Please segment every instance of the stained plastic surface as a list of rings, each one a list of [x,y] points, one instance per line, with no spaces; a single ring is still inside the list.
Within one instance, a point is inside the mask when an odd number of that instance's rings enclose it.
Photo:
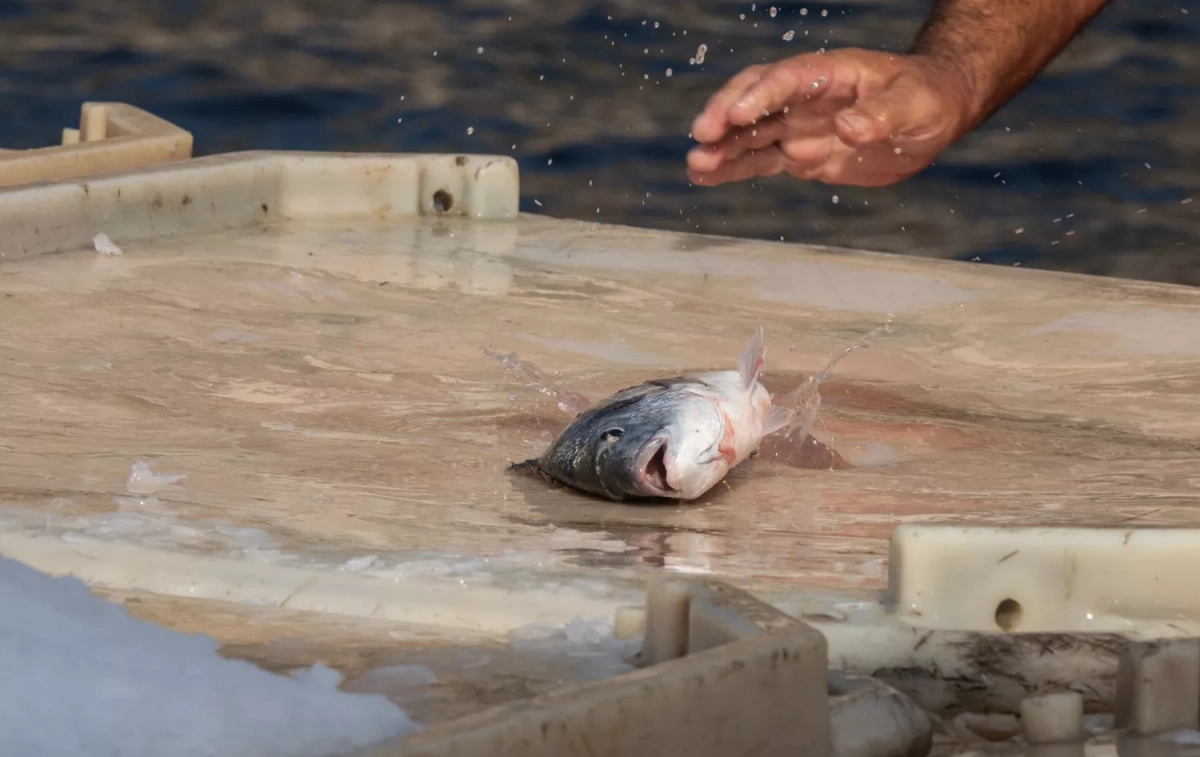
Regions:
[[[3,511],[11,530],[182,552],[323,566],[362,565],[361,580],[423,574],[456,584],[574,584],[598,592],[660,570],[714,575],[773,598],[819,588],[852,598],[883,587],[889,536],[895,525],[933,521],[1006,525],[1162,525],[1185,522],[1198,502],[1193,468],[1198,402],[1193,373],[1200,353],[1200,304],[1193,289],[612,227],[516,214],[518,175],[511,159],[474,156],[368,156],[238,154],[0,193],[0,335],[9,358],[0,419],[5,429]],[[825,384],[817,434],[829,447],[774,439],[700,502],[676,507],[619,506],[506,474],[507,462],[536,454],[569,419],[555,402],[482,352],[489,345],[538,366],[556,384],[594,399],[654,376],[730,365],[760,321],[767,327],[767,386],[782,395],[891,313],[892,333],[843,361]],[[125,485],[139,459],[159,473],[187,476],[142,505]],[[98,255],[91,239],[103,231],[125,254]]]

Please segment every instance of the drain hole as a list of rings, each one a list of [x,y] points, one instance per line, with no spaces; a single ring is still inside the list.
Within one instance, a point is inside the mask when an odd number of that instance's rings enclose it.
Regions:
[[[998,627],[1004,631],[1011,631],[1015,630],[1022,620],[1023,610],[1019,602],[1011,598],[1007,598],[999,603],[995,611],[995,621]]]
[[[454,201],[453,195],[448,191],[444,189],[439,189],[433,195],[433,207],[437,212],[442,213],[449,211],[453,207]]]

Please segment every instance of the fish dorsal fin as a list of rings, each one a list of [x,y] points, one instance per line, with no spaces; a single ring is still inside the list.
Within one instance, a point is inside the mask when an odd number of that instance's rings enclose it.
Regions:
[[[745,388],[748,389],[754,385],[760,375],[765,360],[766,348],[764,342],[764,328],[760,325],[755,335],[738,359],[737,366]]]

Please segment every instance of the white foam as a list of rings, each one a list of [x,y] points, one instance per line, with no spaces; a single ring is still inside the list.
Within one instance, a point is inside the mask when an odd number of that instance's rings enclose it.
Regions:
[[[218,654],[218,642],[211,637],[173,632],[129,615],[124,608],[93,596],[82,581],[74,578],[52,578],[19,562],[0,557],[0,639],[0,671],[0,733],[4,734],[5,752],[53,757],[98,753],[122,757],[148,757],[168,751],[175,757],[326,757],[420,730],[401,709],[381,696],[338,692],[341,675],[320,664],[293,678],[273,674],[244,661],[227,659]]]

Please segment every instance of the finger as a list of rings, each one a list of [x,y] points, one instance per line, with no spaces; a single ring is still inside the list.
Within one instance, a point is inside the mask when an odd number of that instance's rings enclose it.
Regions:
[[[731,126],[727,117],[730,106],[742,96],[748,87],[754,84],[764,74],[765,66],[752,66],[743,70],[730,79],[721,89],[710,98],[704,109],[694,121],[692,125],[692,137],[703,143],[714,143],[724,137]]]
[[[794,169],[806,171],[824,166],[831,158],[839,147],[837,136],[831,132],[823,136],[799,140],[789,140],[781,146],[781,151],[789,163],[789,173]]]
[[[937,124],[942,116],[939,98],[927,87],[902,74],[897,77],[877,94],[862,100],[838,113],[835,122],[839,137],[846,143],[853,146],[861,146],[884,141],[916,131],[923,131]]]
[[[805,54],[781,62],[771,67],[734,102],[729,109],[728,117],[731,123],[744,126],[769,114],[778,112],[794,101],[798,109],[803,102],[820,99],[822,95],[833,90],[850,94],[854,89],[840,82],[838,76],[840,66],[836,58],[819,54]]]
[[[736,128],[717,143],[694,148],[688,155],[688,166],[699,171],[713,171],[723,162],[734,159],[749,151],[766,148],[790,133],[790,128],[779,117],[772,117],[752,126]]]
[[[723,163],[715,170],[708,172],[699,172],[689,169],[689,179],[695,184],[702,186],[713,186],[724,183],[740,181],[760,176],[773,176],[783,171],[786,160],[778,147],[772,147],[749,152],[734,160]]]

